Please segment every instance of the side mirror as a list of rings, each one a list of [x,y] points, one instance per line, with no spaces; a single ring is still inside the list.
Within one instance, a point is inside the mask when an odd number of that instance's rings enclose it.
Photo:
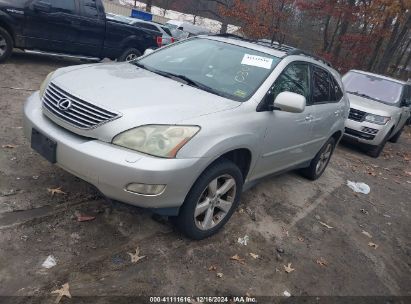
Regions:
[[[281,92],[276,98],[274,102],[274,108],[280,109],[280,110],[293,113],[301,113],[305,110],[306,104],[306,98],[302,95],[290,92]]]
[[[144,51],[144,55],[148,55],[154,52],[154,50],[150,48],[149,48]]]
[[[45,12],[47,13],[51,11],[51,4],[47,2],[43,1],[38,1],[33,4],[33,6],[34,10],[40,12]]]

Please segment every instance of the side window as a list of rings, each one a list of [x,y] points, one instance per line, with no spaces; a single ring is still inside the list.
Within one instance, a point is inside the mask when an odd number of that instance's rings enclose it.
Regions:
[[[52,0],[50,4],[51,4],[51,12],[55,13],[57,12],[61,13],[74,14],[76,13],[75,4],[75,0]]]
[[[172,34],[169,28],[165,27],[160,27],[170,36],[172,36]]]
[[[312,72],[313,84],[313,102],[314,104],[319,103],[325,103],[330,101],[330,89],[331,85],[330,84],[329,73],[326,71],[322,69],[315,66],[313,66]]]
[[[83,11],[85,16],[94,18],[99,16],[96,0],[83,0]]]
[[[330,101],[333,102],[339,102],[343,96],[343,93],[336,79],[330,74],[330,78],[331,82],[330,81],[331,86],[330,93]]]
[[[279,94],[286,91],[296,93],[305,96],[308,104],[310,100],[310,93],[309,68],[308,64],[302,63],[293,63],[287,67],[277,79],[274,84],[272,90],[274,100],[277,96]]]

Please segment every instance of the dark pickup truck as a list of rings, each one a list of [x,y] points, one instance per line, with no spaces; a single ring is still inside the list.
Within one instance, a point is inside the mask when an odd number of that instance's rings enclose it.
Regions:
[[[11,54],[14,47],[32,53],[39,53],[58,56],[67,56],[85,59],[98,60],[105,58],[116,59],[121,61],[134,59],[142,54],[148,48],[157,48],[161,46],[158,32],[140,28],[115,21],[107,20],[102,0],[0,0],[0,62],[5,61]]]

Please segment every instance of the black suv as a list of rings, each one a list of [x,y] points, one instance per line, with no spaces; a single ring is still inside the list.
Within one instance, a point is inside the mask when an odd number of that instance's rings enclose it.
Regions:
[[[4,61],[11,55],[13,48],[18,48],[28,52],[62,56],[66,56],[97,60],[105,58],[124,60],[130,60],[139,56],[148,48],[156,48],[160,46],[161,40],[158,32],[140,28],[106,19],[104,8],[101,0],[0,0],[0,62]]]

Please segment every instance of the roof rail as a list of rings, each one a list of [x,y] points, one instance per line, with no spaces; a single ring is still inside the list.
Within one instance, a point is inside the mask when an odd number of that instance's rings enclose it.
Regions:
[[[287,56],[294,55],[302,55],[317,60],[330,67],[332,67],[330,62],[318,56],[303,50],[284,44],[280,43],[276,41],[271,41],[267,39],[251,40],[234,34],[226,33],[221,34],[216,34],[213,36],[236,39],[257,44],[281,51],[286,53]]]
[[[288,55],[301,55],[313,58],[314,59],[321,62],[330,67],[332,67],[332,64],[328,61],[316,55],[314,55],[311,53],[298,49],[294,49],[293,51],[287,54]]]

